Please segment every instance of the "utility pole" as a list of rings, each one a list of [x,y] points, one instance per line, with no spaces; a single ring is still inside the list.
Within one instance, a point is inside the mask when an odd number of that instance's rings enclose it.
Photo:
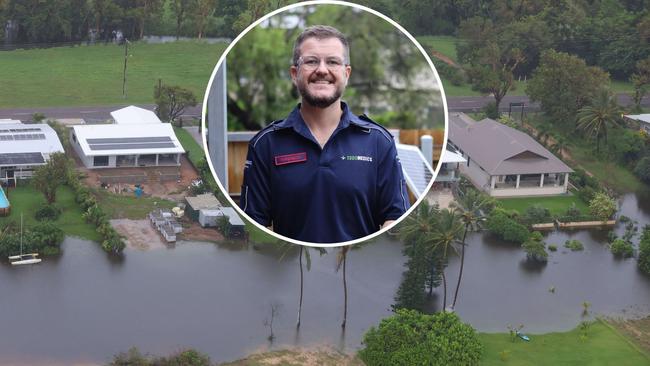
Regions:
[[[126,75],[127,69],[128,51],[128,47],[129,41],[125,37],[124,41],[125,39],[124,46],[125,44],[124,53],[124,59],[123,78],[123,98],[126,98]]]

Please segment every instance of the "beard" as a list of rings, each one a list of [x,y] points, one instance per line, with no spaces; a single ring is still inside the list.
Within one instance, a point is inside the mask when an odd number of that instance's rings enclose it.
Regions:
[[[345,88],[344,85],[336,88],[334,92],[328,96],[316,96],[310,93],[307,87],[308,83],[304,83],[298,82],[296,84],[298,90],[302,97],[303,101],[307,103],[312,106],[319,108],[326,108],[330,106],[335,102],[340,99],[342,95]]]

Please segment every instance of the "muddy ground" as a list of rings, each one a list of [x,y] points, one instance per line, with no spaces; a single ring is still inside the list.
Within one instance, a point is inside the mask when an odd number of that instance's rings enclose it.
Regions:
[[[243,359],[232,362],[219,364],[219,366],[256,366],[260,365],[297,366],[364,366],[365,364],[356,357],[350,356],[329,348],[324,348],[320,349],[297,349],[276,351],[253,354]]]
[[[172,247],[176,243],[167,243],[153,225],[148,219],[139,220],[123,219],[114,219],[110,220],[111,224],[118,232],[126,237],[126,241],[127,248],[137,250],[144,251],[156,249],[162,249]],[[216,242],[222,242],[224,238],[215,228],[202,228],[198,223],[183,219],[181,223],[183,227],[183,232],[177,235],[177,240]]]

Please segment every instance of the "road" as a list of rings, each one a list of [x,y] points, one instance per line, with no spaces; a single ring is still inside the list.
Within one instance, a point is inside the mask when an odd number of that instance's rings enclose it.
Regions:
[[[42,113],[48,118],[56,119],[73,118],[81,118],[90,121],[111,119],[110,112],[128,105],[119,105],[117,106],[73,107],[20,108],[8,109],[0,109],[0,119],[16,119],[24,121],[31,120],[31,116],[37,112]],[[480,97],[452,97],[448,98],[448,107],[450,112],[474,112],[479,111],[490,102],[494,101],[494,98],[490,96],[482,96]],[[508,111],[511,103],[524,103],[526,111],[534,111],[539,110],[539,103],[530,103],[528,96],[506,96],[502,101],[500,107],[500,111]],[[186,110],[183,115],[184,118],[200,118],[201,114],[201,104]],[[618,100],[620,105],[626,106],[632,104],[632,99],[630,95],[626,94],[618,94]],[[643,98],[641,105],[645,107],[650,107],[650,95]],[[136,105],[151,110],[155,107],[153,104]],[[513,113],[519,112],[521,107],[513,107]]]

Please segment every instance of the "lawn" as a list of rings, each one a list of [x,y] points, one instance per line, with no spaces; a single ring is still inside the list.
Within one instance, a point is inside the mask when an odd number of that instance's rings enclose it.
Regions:
[[[159,79],[168,84],[181,86],[194,91],[198,101],[202,100],[211,73],[226,45],[225,43],[213,44],[195,41],[160,44],[149,44],[138,42],[129,44],[129,54],[127,68],[127,97],[123,98],[122,91],[124,60],[124,47],[112,44],[87,46],[61,47],[42,49],[3,51],[0,60],[0,70],[5,70],[2,80],[3,86],[0,90],[0,108],[66,106],[81,106],[153,103],[153,90]]]
[[[198,163],[205,157],[205,153],[203,148],[199,145],[189,132],[182,128],[178,127],[174,127],[174,131],[176,135],[184,149],[188,152],[187,157],[191,160],[195,167],[198,167]]]
[[[60,186],[57,191],[56,201],[55,205],[62,210],[62,214],[55,222],[67,235],[80,237],[86,239],[96,241],[100,241],[100,236],[96,231],[94,225],[86,223],[82,216],[82,210],[74,200],[74,194],[71,188],[64,186]],[[0,226],[12,221],[19,225],[20,221],[20,214],[23,213],[24,226],[27,228],[37,222],[34,217],[35,212],[41,205],[45,203],[45,198],[40,192],[28,185],[17,186],[19,187],[9,189],[9,200],[11,204],[11,214],[7,217],[0,217]]]
[[[452,36],[421,36],[416,38],[417,40],[429,54],[431,50],[435,51],[444,55],[448,57],[455,62],[457,62],[457,58],[456,47],[457,38]]]
[[[605,366],[609,365],[626,366],[637,366],[650,364],[650,356],[645,354],[611,327],[599,320],[588,328],[587,339],[581,340],[579,328],[563,333],[550,333],[539,335],[529,335],[532,341],[526,342],[519,339],[511,343],[509,336],[503,333],[491,334],[481,333],[480,337],[484,350],[481,365],[516,365],[520,366],[535,365],[566,365]],[[501,355],[506,350],[506,361],[502,360]]]
[[[97,199],[98,204],[111,219],[145,219],[150,212],[157,208],[166,208],[170,209],[177,205],[175,202],[159,198],[149,197],[143,197],[137,198],[131,195],[117,195],[101,189],[93,191]]]
[[[588,214],[589,208],[585,202],[575,195],[563,195],[561,196],[539,197],[504,198],[498,200],[502,207],[506,209],[519,211],[521,214],[525,213],[526,209],[531,206],[537,204],[549,209],[553,216],[565,215],[568,208],[574,203],[579,210],[584,214]]]

